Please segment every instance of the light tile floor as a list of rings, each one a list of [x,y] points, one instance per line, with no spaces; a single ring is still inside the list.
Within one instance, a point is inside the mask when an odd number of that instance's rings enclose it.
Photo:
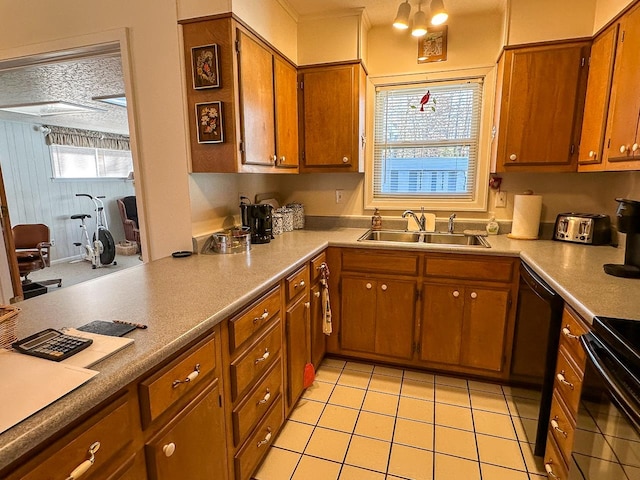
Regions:
[[[255,476],[255,480],[539,480],[546,478],[541,458],[532,455],[539,398],[538,392],[457,378],[327,358],[317,372],[315,384],[304,393]]]

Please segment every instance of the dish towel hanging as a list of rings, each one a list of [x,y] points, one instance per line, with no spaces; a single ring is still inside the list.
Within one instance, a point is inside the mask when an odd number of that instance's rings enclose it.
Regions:
[[[328,279],[329,279],[329,270],[326,263],[322,263],[320,267],[321,273],[321,278],[320,282],[322,291],[322,309],[323,313],[322,318],[323,320],[322,327],[324,335],[330,335],[332,332],[332,316],[330,303]]]

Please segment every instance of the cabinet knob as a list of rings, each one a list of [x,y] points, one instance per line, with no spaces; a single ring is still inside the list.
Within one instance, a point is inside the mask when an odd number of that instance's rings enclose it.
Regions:
[[[452,292],[452,294],[454,298],[458,298],[460,294],[460,292],[456,290]]]
[[[558,418],[556,415],[550,422],[551,426],[554,430],[558,432],[566,438],[568,434],[567,433],[567,432],[563,430],[559,427]]]
[[[277,157],[274,153],[274,155],[270,156],[270,161],[275,164],[277,161]]]
[[[472,299],[476,299],[478,295],[477,294],[476,292],[472,292],[470,295],[470,296]]]
[[[303,280],[298,283],[296,283],[294,284],[294,288],[296,289],[300,287],[304,287],[306,284],[304,280]]]
[[[553,472],[552,463],[550,460],[549,462],[545,463],[545,470],[549,478],[551,478],[558,479],[559,477]]]
[[[367,283],[366,286],[366,287],[369,291],[372,287],[372,284],[371,283]]]
[[[176,447],[175,443],[172,442],[163,446],[162,450],[166,457],[170,457],[174,454]]]
[[[310,307],[310,302],[305,302],[304,305],[305,308],[309,309]]]
[[[386,291],[388,287],[387,286],[386,284],[382,284],[381,287],[382,290],[385,291]]]
[[[194,366],[194,370],[190,373],[187,376],[184,380],[180,380],[178,379],[173,381],[172,386],[173,389],[177,388],[180,384],[189,383],[193,381],[198,377],[200,370],[200,365],[199,363]]]
[[[634,143],[632,146],[632,152],[636,153],[635,152],[640,148],[640,145],[638,143]]]
[[[317,298],[319,298],[321,294],[321,292],[317,291],[319,292],[314,292],[314,296]]]
[[[509,156],[510,161],[516,161],[517,159],[517,155],[514,153]]]
[[[555,376],[557,378],[559,382],[567,386],[572,390],[574,389],[574,385],[566,380],[565,373],[565,371],[563,370]]]
[[[342,158],[342,162],[344,163],[348,163],[349,162],[349,158],[345,156]]]
[[[596,152],[592,150],[588,152],[590,153],[588,154],[589,158],[595,159],[597,156]]]
[[[95,442],[89,446],[88,452],[89,458],[76,467],[69,475],[66,480],[75,480],[79,478],[87,472],[95,462],[95,454],[99,449],[101,445],[100,442]]]
[[[624,153],[628,151],[629,147],[625,145],[622,145],[619,150],[621,152],[619,153]]]
[[[265,348],[265,350],[264,354],[260,357],[254,360],[254,365],[256,365],[259,363],[263,362],[269,358],[270,354],[268,348]]]
[[[285,163],[286,159],[286,157],[285,156],[281,156],[280,158],[280,162],[281,164]]]

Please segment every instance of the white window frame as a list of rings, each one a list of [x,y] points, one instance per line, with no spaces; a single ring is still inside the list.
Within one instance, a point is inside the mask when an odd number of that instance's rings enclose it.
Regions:
[[[364,210],[371,210],[375,208],[387,210],[417,209],[424,206],[426,211],[457,211],[482,212],[487,211],[488,197],[488,181],[490,168],[491,130],[495,85],[495,67],[473,68],[452,72],[438,72],[397,76],[370,77],[367,92],[367,143],[366,154],[364,192]],[[427,82],[450,81],[460,81],[474,78],[483,78],[483,93],[481,110],[475,185],[473,189],[474,193],[471,199],[433,198],[416,196],[393,198],[374,198],[374,145],[375,93],[377,87],[393,85],[403,85],[410,86]]]
[[[54,145],[49,145],[52,174],[52,179],[56,181],[83,180],[116,181],[120,181],[128,178],[129,172],[120,176],[101,175],[99,164],[104,162],[104,155],[109,152],[128,153],[131,160],[131,166],[129,171],[133,171],[133,159],[131,151],[118,150],[101,148],[85,147],[79,147],[68,145]],[[58,167],[57,163],[58,149],[72,149],[82,150],[83,154],[88,154],[93,150],[96,175],[92,176],[70,176],[70,177],[58,175]]]

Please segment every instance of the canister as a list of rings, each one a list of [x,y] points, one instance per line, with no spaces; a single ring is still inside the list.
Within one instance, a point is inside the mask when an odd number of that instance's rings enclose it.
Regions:
[[[282,214],[283,218],[283,231],[288,232],[293,231],[294,227],[293,228],[294,223],[293,216],[293,210],[286,207],[282,207],[276,212]]]
[[[275,235],[281,235],[284,231],[284,219],[282,214],[280,213],[274,213],[272,217],[273,224],[272,227],[272,233]]]
[[[293,211],[293,229],[303,229],[305,225],[305,218],[304,207],[302,203],[293,202],[285,206]]]

